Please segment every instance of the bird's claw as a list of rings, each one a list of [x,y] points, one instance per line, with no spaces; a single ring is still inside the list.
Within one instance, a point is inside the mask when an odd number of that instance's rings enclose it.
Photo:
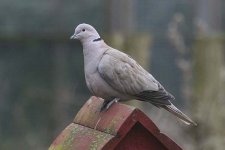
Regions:
[[[115,98],[112,100],[104,100],[104,101],[100,110],[100,112],[105,111],[107,111],[109,108],[113,103],[117,103],[119,100],[119,98]]]

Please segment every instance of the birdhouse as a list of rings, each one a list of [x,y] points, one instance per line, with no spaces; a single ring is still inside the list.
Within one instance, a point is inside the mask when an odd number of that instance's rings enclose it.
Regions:
[[[49,148],[49,150],[181,150],[181,148],[172,140],[164,134],[160,132],[156,125],[152,122],[150,118],[146,116],[143,112],[138,109],[124,104],[118,103],[113,104],[106,112],[100,112],[103,100],[96,97],[91,97],[84,105],[80,110],[71,124],[66,127],[54,141]]]

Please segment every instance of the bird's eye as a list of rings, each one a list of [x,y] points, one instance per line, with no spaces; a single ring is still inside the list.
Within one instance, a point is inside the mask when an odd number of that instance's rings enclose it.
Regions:
[[[82,29],[83,33],[85,30],[86,29]]]

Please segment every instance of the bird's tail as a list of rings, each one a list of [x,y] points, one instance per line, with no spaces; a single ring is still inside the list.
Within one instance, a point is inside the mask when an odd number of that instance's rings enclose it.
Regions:
[[[170,105],[166,105],[160,106],[165,109],[169,112],[176,116],[177,117],[183,122],[188,125],[192,125],[197,126],[197,123],[196,123],[186,115],[177,108],[171,103]]]

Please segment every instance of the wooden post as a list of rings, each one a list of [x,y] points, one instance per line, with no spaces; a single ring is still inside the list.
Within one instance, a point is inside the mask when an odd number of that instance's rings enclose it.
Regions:
[[[193,133],[196,138],[196,143],[197,149],[202,149],[206,150],[213,149],[222,149],[225,143],[224,139],[225,135],[224,125],[225,111],[225,105],[224,101],[225,95],[225,73],[224,58],[225,54],[224,43],[224,38],[220,37],[202,37],[197,39],[193,50],[194,68],[193,99],[192,104],[193,114],[196,118],[198,123],[198,127]]]
[[[225,135],[224,124],[225,126],[225,108],[224,110],[225,104],[224,100],[225,98],[225,65],[224,61],[225,51],[224,43],[225,41],[224,32],[222,26],[222,0],[199,0],[197,4],[196,10],[197,14],[195,19],[197,23],[197,36],[193,49],[193,77],[194,81],[193,86],[193,98],[192,105],[193,111],[192,111],[196,118],[198,123],[198,126],[194,132],[192,132],[195,136],[195,142],[196,149],[202,149],[206,150],[217,149],[224,149],[225,141],[224,139]]]

